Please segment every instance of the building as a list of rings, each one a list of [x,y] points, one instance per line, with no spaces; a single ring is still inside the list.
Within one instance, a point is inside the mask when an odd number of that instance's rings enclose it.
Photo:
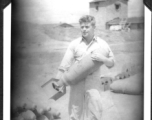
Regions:
[[[108,29],[112,29],[117,30],[118,27],[120,29],[118,30],[124,29],[124,27],[126,28],[127,27],[131,30],[135,30],[144,29],[144,5],[143,0],[128,0],[128,12],[126,13],[128,13],[127,17],[128,15],[127,19],[123,20],[124,19],[117,18],[110,20],[107,22],[106,23],[106,28]]]
[[[128,0],[94,0],[89,3],[90,5],[90,15],[94,16],[96,18],[97,26],[102,26],[100,27],[106,28],[106,22],[107,22],[116,18],[118,18],[122,19],[127,18],[128,14]]]
[[[144,17],[130,17],[128,18],[123,20],[119,18],[116,18],[107,22],[106,23],[106,29],[115,30],[128,30],[126,31],[130,30],[129,31],[131,30],[144,29]]]
[[[136,18],[140,17],[138,18],[144,17],[144,5],[143,0],[128,0],[128,18],[136,17]]]

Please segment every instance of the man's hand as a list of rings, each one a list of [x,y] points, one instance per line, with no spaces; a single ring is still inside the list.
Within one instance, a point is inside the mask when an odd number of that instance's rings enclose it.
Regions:
[[[114,62],[113,58],[109,58],[101,54],[97,51],[93,51],[91,54],[91,56],[92,60],[96,60],[97,61],[102,62],[109,68],[113,67],[114,66]]]
[[[97,51],[93,51],[91,54],[92,61],[93,60],[95,60],[100,62],[104,62],[107,58],[103,55],[101,54]]]

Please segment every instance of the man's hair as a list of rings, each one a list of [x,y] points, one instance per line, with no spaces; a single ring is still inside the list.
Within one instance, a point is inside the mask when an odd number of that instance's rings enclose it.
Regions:
[[[90,15],[86,15],[82,16],[79,20],[79,22],[80,24],[85,23],[91,23],[92,26],[95,26],[96,22],[95,19],[96,18]]]

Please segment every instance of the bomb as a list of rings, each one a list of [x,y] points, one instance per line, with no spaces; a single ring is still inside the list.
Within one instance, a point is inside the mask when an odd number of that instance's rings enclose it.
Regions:
[[[124,79],[130,77],[130,73],[128,72],[123,72],[115,76],[115,80]]]
[[[88,75],[96,71],[103,63],[104,62],[99,62],[95,60],[92,60],[91,55],[92,54],[87,54],[89,55],[86,55],[83,59],[76,63],[71,66],[69,70],[65,72],[64,73],[61,79],[65,84],[69,84],[70,85],[76,84],[81,81],[85,79]],[[108,51],[104,50],[106,51],[102,53],[104,54],[102,55],[106,56],[108,55]]]

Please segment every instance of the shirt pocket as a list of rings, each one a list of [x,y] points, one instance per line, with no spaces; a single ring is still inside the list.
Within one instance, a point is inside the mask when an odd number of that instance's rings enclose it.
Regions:
[[[76,49],[74,57],[77,59],[81,59],[83,55],[84,55],[86,51],[84,49],[80,48],[78,49]]]

